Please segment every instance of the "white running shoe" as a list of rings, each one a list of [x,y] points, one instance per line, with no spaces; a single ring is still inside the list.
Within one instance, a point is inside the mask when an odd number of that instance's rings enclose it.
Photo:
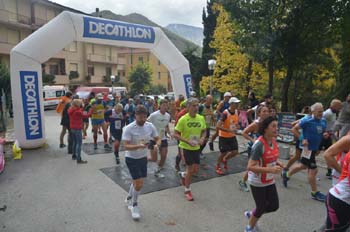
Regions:
[[[160,178],[164,178],[165,176],[166,175],[162,174],[160,169],[157,169],[154,174],[156,176],[154,177]]]
[[[131,215],[134,220],[136,220],[140,219],[141,215],[140,217],[140,211],[138,206],[133,206],[131,209]]]

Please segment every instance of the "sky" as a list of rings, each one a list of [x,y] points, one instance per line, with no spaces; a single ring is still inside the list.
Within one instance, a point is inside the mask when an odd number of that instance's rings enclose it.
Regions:
[[[203,27],[202,22],[202,11],[206,4],[206,0],[98,0],[50,0],[53,2],[88,13],[94,12],[97,7],[102,11],[107,9],[117,14],[126,15],[132,13],[140,13],[159,25],[166,26],[171,23],[177,23],[200,27]]]

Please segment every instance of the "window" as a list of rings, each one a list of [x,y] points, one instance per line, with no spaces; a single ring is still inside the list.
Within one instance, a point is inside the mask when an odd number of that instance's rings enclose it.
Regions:
[[[112,68],[110,67],[106,67],[106,76],[109,77],[111,76],[112,72]]]
[[[162,73],[158,72],[158,80],[162,79],[161,78],[161,74]]]
[[[94,76],[94,66],[88,66],[88,75],[90,76]]]
[[[63,90],[58,90],[60,91],[56,91],[56,97],[61,97],[65,95],[65,91]]]
[[[11,44],[18,44],[20,41],[20,34],[18,30],[16,30],[8,29],[8,43]]]
[[[143,57],[139,57],[138,60],[140,63],[144,63],[144,61]]]
[[[51,64],[53,65],[49,65],[49,74],[54,75],[58,75],[58,65],[56,64]]]
[[[69,64],[70,68],[69,66],[69,71],[73,71],[77,72],[78,70],[78,64],[76,63],[71,63]]]

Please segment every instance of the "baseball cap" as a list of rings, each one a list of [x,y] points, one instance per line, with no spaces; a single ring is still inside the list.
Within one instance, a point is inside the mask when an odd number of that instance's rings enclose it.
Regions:
[[[231,97],[232,96],[230,92],[225,92],[224,97]]]
[[[197,95],[195,91],[191,91],[190,94],[191,97],[196,97],[196,95]]]
[[[239,99],[235,97],[231,97],[229,100],[229,104],[234,103],[238,103],[241,101]]]
[[[97,99],[103,99],[103,95],[100,93],[99,93],[96,95]]]

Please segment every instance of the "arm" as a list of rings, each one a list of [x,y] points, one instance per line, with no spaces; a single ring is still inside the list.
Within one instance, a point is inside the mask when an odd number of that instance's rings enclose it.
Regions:
[[[300,136],[299,130],[302,128],[298,125],[300,124],[296,124],[296,125],[292,127],[291,131],[294,135],[296,138],[297,140]]]
[[[175,140],[176,139],[180,141],[184,142],[190,145],[191,146],[196,146],[196,144],[193,144],[191,141],[187,140],[181,136],[181,133],[179,131],[175,130],[174,133]]]
[[[250,124],[247,128],[246,128],[243,130],[242,135],[244,138],[254,143],[255,141],[250,135],[249,137],[249,133],[255,132],[257,128],[257,124],[255,123]]]
[[[282,168],[278,165],[277,165],[273,167],[260,167],[259,165],[259,161],[250,159],[248,163],[248,168],[247,166],[248,171],[251,171],[255,173],[270,173],[277,174],[281,172]]]
[[[131,144],[131,141],[127,140],[124,140],[124,146],[125,150],[129,150],[131,151],[141,149],[145,149],[147,146],[147,144]]]
[[[341,171],[342,171],[340,166],[337,162],[335,158],[338,154],[344,151],[348,151],[350,148],[350,142],[349,144],[350,139],[350,135],[348,135],[341,138],[341,139],[326,150],[324,154],[324,157],[326,161],[328,166],[334,168],[337,172],[341,173]]]

